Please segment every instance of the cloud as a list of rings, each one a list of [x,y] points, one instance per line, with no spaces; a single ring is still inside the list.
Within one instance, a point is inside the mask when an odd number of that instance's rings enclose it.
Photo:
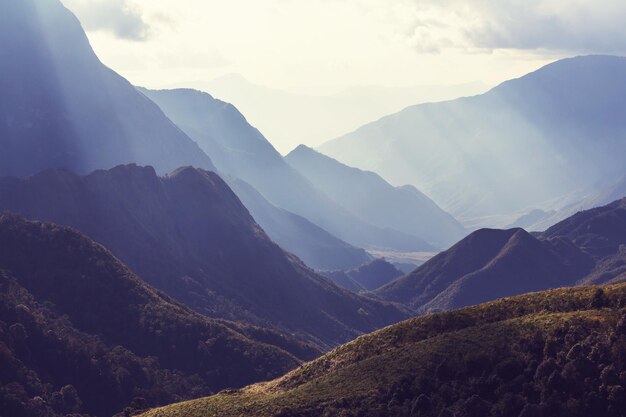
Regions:
[[[149,36],[151,32],[151,27],[144,19],[138,8],[130,4],[128,0],[64,0],[65,5],[76,14],[84,27],[88,31],[107,31],[119,38],[128,40],[141,41],[146,40]]]
[[[626,33],[623,29],[623,23],[626,19],[626,2],[619,0],[418,0],[412,0],[417,18],[411,38],[416,43],[415,38],[426,40],[430,50],[437,50],[445,48],[461,48],[468,49],[477,48],[487,51],[502,49],[560,51],[579,53],[626,53]],[[445,30],[432,24],[424,25],[424,21],[435,21],[440,25],[446,25]]]

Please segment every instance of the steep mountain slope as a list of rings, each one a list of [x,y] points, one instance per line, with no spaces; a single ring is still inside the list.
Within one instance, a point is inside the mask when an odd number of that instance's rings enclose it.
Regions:
[[[325,272],[324,275],[328,277],[338,285],[355,292],[359,292],[372,291],[400,277],[404,274],[390,263],[383,259],[376,259],[368,263],[347,271],[338,270]]]
[[[587,56],[558,61],[519,79],[506,82],[483,95],[446,102],[414,106],[365,126],[352,133],[321,146],[320,151],[349,165],[377,172],[393,184],[413,184],[432,198],[439,205],[457,217],[508,214],[535,208],[553,209],[558,207],[542,207],[543,202],[573,193],[588,193],[600,184],[609,184],[626,173],[623,162],[626,147],[626,58],[607,56]]]
[[[295,254],[308,266],[317,270],[351,269],[368,262],[371,258],[366,251],[342,241],[304,218],[277,207],[270,203],[257,191],[253,187],[241,180],[225,176],[225,180],[259,224],[272,240],[284,249]]]
[[[215,99],[208,94],[187,89],[153,91],[140,89],[153,101],[186,133],[196,141],[210,155],[220,173],[241,179],[254,187],[263,197],[276,206],[303,217],[340,239],[357,247],[370,248],[391,248],[403,251],[429,250],[430,246],[422,239],[396,230],[378,227],[361,220],[316,188],[305,178],[290,166],[257,129],[249,125],[243,115],[230,104]]]
[[[81,413],[107,417],[131,405],[142,407],[193,398],[228,387],[240,386],[280,375],[299,364],[296,357],[279,348],[244,335],[251,330],[237,324],[208,319],[178,304],[146,284],[104,248],[72,229],[55,225],[28,221],[13,215],[0,215],[0,356],[2,365],[0,373],[0,414],[12,417],[42,415],[51,416]],[[293,352],[309,359],[316,354],[311,348],[283,338],[284,345],[291,345]],[[273,335],[280,342],[281,336]]]
[[[540,234],[533,236],[521,229],[499,230],[479,230],[424,264],[411,273],[377,290],[376,294],[384,299],[405,303],[424,312],[432,310],[461,307],[512,295],[562,286],[596,283],[617,282],[626,278],[626,199],[622,199],[607,206],[579,213]]]
[[[48,168],[64,167],[80,173],[86,173],[98,168],[109,168],[122,163],[151,164],[162,174],[184,165],[192,165],[207,169],[214,169],[210,159],[196,144],[170,121],[157,106],[137,91],[124,79],[102,64],[95,55],[77,19],[57,0],[26,0],[2,2],[0,17],[0,135],[0,175],[30,175]]]
[[[620,282],[626,280],[626,198],[605,206],[581,212],[557,224],[541,234],[541,238],[546,239],[566,238],[571,241],[592,258],[596,263],[593,271],[582,279],[580,283],[589,284],[599,284],[615,282]]]
[[[566,200],[564,204],[556,205],[562,207],[557,210],[550,210],[546,212],[542,210],[536,210],[525,215],[518,219],[512,227],[522,227],[530,231],[542,231],[571,216],[580,211],[587,210],[606,205],[626,195],[626,174],[617,180],[611,181],[606,180],[600,183],[590,192],[586,192],[581,195],[576,193]]]
[[[451,248],[430,260],[410,274],[379,289],[376,293],[383,298],[405,303],[426,312],[435,309],[451,309],[480,303],[507,296],[563,286],[572,285],[592,269],[593,263],[573,245],[564,243],[555,247],[549,242],[542,242],[521,229],[499,230],[484,229],[474,233]]]
[[[462,310],[413,319],[360,338],[274,381],[149,411],[143,417],[203,416],[310,417],[318,416],[417,417],[506,417],[624,416],[626,369],[623,353],[626,346],[626,317],[623,312],[626,285],[605,288],[586,287],[545,292],[516,297]]]
[[[325,348],[351,339],[360,334],[405,318],[406,314],[395,307],[357,296],[337,287],[328,280],[317,275],[294,256],[286,253],[269,239],[230,189],[216,174],[192,168],[182,168],[160,179],[151,167],[128,165],[100,171],[81,177],[64,170],[52,170],[24,179],[8,177],[0,179],[0,210],[10,210],[31,218],[73,226],[104,245],[149,283],[198,311],[212,317],[242,320],[288,331]]]
[[[369,223],[379,226],[407,232],[419,237],[441,248],[446,247],[465,236],[465,230],[456,220],[413,186],[393,187],[377,174],[349,167],[310,148],[301,145],[284,158],[287,162],[327,195]]]

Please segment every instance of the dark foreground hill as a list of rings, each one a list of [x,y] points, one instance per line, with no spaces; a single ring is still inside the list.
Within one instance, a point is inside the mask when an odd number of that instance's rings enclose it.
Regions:
[[[532,235],[522,229],[500,230],[483,229],[475,232],[448,250],[436,256],[409,274],[375,291],[383,299],[406,303],[422,312],[462,307],[513,295],[563,286],[620,282],[626,279],[626,198],[608,205],[579,213],[554,226],[543,233]]]
[[[193,398],[225,388],[239,386],[281,375],[299,364],[297,357],[310,358],[317,356],[314,349],[270,331],[206,318],[184,307],[146,284],[104,248],[72,229],[51,224],[27,221],[14,215],[0,215],[0,415],[7,417],[57,416],[76,413],[107,417],[130,406],[143,407]]]
[[[507,417],[626,416],[626,314],[626,284],[610,287],[580,287],[519,296],[457,311],[437,314],[410,320],[357,339],[275,381],[150,411],[144,417],[202,416],[309,417],[327,416],[374,417]]]
[[[0,210],[9,210],[34,219],[72,226],[104,245],[149,283],[199,312],[211,317],[245,321],[292,333],[325,349],[350,340],[362,333],[368,332],[408,317],[406,313],[393,306],[352,294],[313,272],[294,256],[285,252],[268,238],[238,199],[217,174],[191,168],[183,168],[165,177],[158,177],[152,168],[129,165],[100,171],[81,177],[64,170],[51,170],[26,179],[0,178]]]

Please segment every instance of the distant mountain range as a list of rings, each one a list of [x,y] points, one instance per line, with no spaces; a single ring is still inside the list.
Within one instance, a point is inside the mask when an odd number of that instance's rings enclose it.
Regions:
[[[195,143],[167,118],[156,105],[134,89],[127,81],[102,64],[93,52],[78,20],[57,0],[24,0],[3,2],[0,17],[0,128],[0,175],[30,175],[49,168],[67,168],[79,173],[87,173],[99,168],[109,168],[124,163],[135,163],[154,166],[162,175],[186,164],[210,170],[214,169],[211,160]]]
[[[336,93],[317,92],[313,94],[296,93],[255,85],[239,74],[229,74],[210,81],[192,81],[176,86],[193,88],[208,92],[215,97],[232,103],[244,113],[252,124],[258,127],[279,151],[284,154],[291,151],[299,142],[314,146],[330,138],[345,134],[366,123],[420,102],[434,102],[464,96],[477,94],[486,90],[487,86],[479,82],[448,86],[443,85],[394,87],[364,86],[352,87]],[[297,139],[293,136],[297,131]]]
[[[316,150],[301,145],[285,158],[235,107],[202,92],[188,89],[152,91],[135,87],[98,61],[78,20],[57,0],[11,0],[0,4],[0,417],[252,416],[257,417],[535,417],[622,416],[626,407],[626,164],[626,57],[590,56],[559,61],[479,96],[414,106],[361,128]],[[296,107],[280,114],[295,137],[324,130],[300,124]],[[393,260],[427,261],[407,274],[371,254]],[[475,229],[496,219],[508,229]],[[568,285],[585,287],[543,291]]]
[[[404,251],[432,250],[423,237],[374,225],[363,221],[320,191],[285,162],[282,157],[263,136],[233,106],[192,90],[160,91],[137,90],[124,79],[101,63],[95,55],[79,22],[58,0],[25,0],[4,5],[0,25],[0,90],[0,175],[28,176],[50,168],[64,168],[79,174],[87,174],[96,169],[109,169],[120,164],[136,163],[142,166],[153,166],[161,176],[185,165],[218,172],[235,185],[240,197],[247,202],[252,213],[273,238],[317,269],[353,268],[371,259],[362,248],[380,248]]]
[[[128,165],[100,171],[81,177],[64,170],[52,170],[24,179],[12,177],[0,178],[0,210],[9,210],[30,218],[74,227],[105,246],[149,283],[201,313],[211,317],[245,321],[289,332],[324,349],[349,340],[360,334],[406,318],[409,313],[396,307],[358,296],[339,288],[327,279],[317,275],[294,256],[287,253],[271,241],[220,177],[213,173],[193,168],[182,168],[165,177],[158,177],[153,168]]]
[[[482,95],[439,103],[418,105],[364,126],[354,132],[325,144],[318,150],[348,165],[377,172],[394,185],[413,184],[430,196],[436,203],[459,218],[526,212],[538,208],[547,211],[560,208],[549,202],[573,195],[584,195],[610,184],[626,174],[623,158],[626,150],[626,58],[613,56],[584,56],[556,62],[518,79],[506,82]]]
[[[0,376],[0,409],[3,416],[28,417],[37,415],[58,416],[87,413],[93,416],[109,417],[129,407],[142,408],[188,399],[280,375],[298,365],[301,359],[316,357],[315,349],[265,329],[210,319],[193,312],[146,284],[104,248],[72,229],[55,225],[28,221],[13,215],[0,215],[0,349],[2,361]]]
[[[626,366],[621,358],[626,339],[626,317],[623,312],[626,284],[602,288],[588,287],[555,290],[510,298],[470,308],[412,319],[362,337],[273,381],[148,411],[142,417],[206,416],[235,417],[249,415],[257,417],[377,416],[411,417],[415,416],[472,417],[518,416],[523,417],[592,416],[622,416]]]
[[[353,292],[365,292],[372,291],[389,283],[403,275],[403,272],[390,263],[383,259],[376,259],[357,268],[349,270],[344,270],[328,271],[323,274],[338,285],[347,289]]]
[[[377,174],[349,167],[310,148],[301,145],[284,158],[287,162],[327,195],[364,220],[377,226],[407,232],[424,239],[436,247],[442,248],[447,247],[466,235],[465,230],[453,217],[440,208],[426,196],[413,186],[393,187]]]
[[[542,231],[559,222],[575,214],[580,211],[602,206],[621,198],[626,195],[626,174],[622,177],[612,181],[608,179],[599,184],[592,190],[580,195],[576,195],[572,196],[563,203],[555,205],[560,208],[547,211],[536,209],[517,219],[509,226],[514,227],[522,227],[530,231]]]
[[[286,250],[295,254],[309,266],[318,270],[350,269],[364,264],[370,261],[372,257],[363,249],[351,245],[337,238],[305,218],[275,206],[268,201],[253,187],[242,180],[230,177],[225,177],[226,182],[237,195],[259,224],[266,231],[273,241]]]
[[[483,229],[473,233],[446,251],[439,254],[411,273],[379,289],[375,293],[383,299],[402,302],[423,313],[442,309],[447,310],[480,303],[508,296],[558,287],[586,284],[602,284],[626,281],[626,198],[607,205],[579,213],[561,222],[542,233],[532,235],[522,229],[498,230]]]
[[[231,105],[215,99],[208,94],[193,90],[164,90],[158,91],[140,90],[160,106],[167,116],[200,145],[205,152],[209,154],[221,174],[243,180],[252,186],[266,199],[274,205],[305,218],[340,239],[352,245],[363,248],[389,248],[402,251],[424,251],[433,249],[424,237],[407,231],[378,226],[361,218],[327,194],[286,162],[258,130],[250,126],[242,114]],[[249,200],[254,197],[247,196],[245,187],[240,189],[242,200]],[[266,223],[271,235],[279,235]],[[443,235],[448,231],[442,230]]]

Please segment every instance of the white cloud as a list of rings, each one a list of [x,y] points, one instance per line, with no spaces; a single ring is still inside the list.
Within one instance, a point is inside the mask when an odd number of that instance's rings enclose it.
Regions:
[[[609,53],[626,54],[626,33],[621,27],[626,18],[626,0],[232,0],[62,0],[76,13],[87,30],[90,41],[103,61],[137,84],[156,87],[212,79],[227,73],[240,73],[256,84],[299,92],[336,91],[354,85],[409,86],[414,85],[457,84],[478,81],[491,85],[522,75],[554,60],[581,53]],[[125,39],[139,39],[143,42],[129,42]]]
[[[87,31],[106,31],[121,39],[140,41],[148,38],[151,32],[151,28],[144,19],[138,7],[132,4],[127,0],[63,0],[64,4],[74,12],[78,17]]]
[[[431,42],[430,50],[439,50],[447,48],[471,49],[478,48],[488,51],[503,49],[550,51],[560,51],[576,53],[626,53],[626,32],[623,27],[626,16],[626,2],[618,0],[438,0],[412,0],[414,4],[414,14],[419,17],[414,26],[413,41],[418,44],[418,50],[423,51],[416,40],[424,39]],[[443,29],[432,24],[424,25],[424,16],[440,25],[446,25]]]

